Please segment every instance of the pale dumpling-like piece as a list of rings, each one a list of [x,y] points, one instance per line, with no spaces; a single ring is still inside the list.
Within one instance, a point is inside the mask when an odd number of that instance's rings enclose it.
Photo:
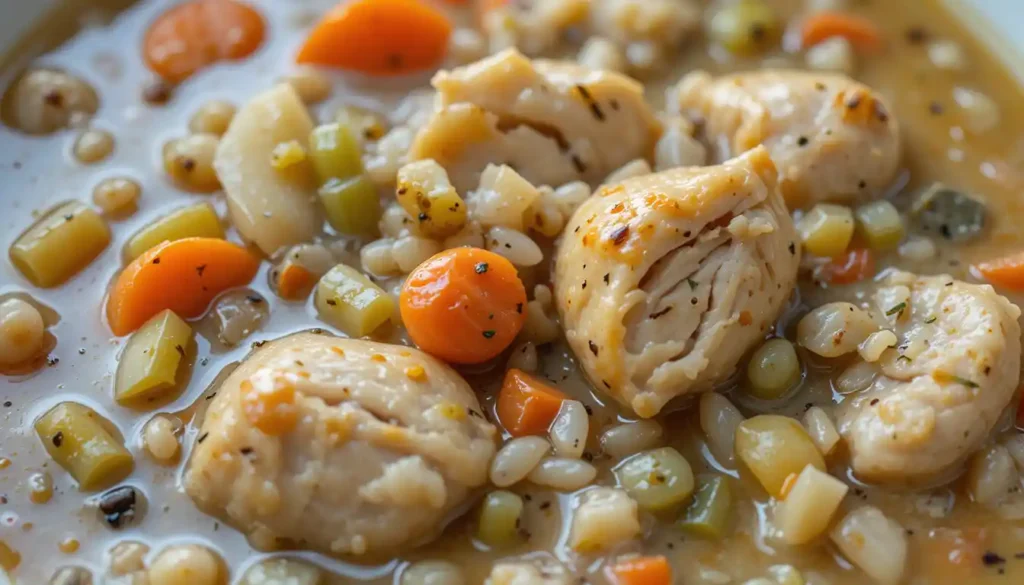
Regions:
[[[622,402],[644,418],[654,416],[674,397],[708,391],[731,375],[744,353],[761,341],[794,289],[800,251],[794,227],[777,187],[777,173],[766,148],[760,147],[719,166],[680,168],[639,177],[603,187],[580,207],[567,225],[557,253],[554,282],[556,302],[568,342],[595,387]]]

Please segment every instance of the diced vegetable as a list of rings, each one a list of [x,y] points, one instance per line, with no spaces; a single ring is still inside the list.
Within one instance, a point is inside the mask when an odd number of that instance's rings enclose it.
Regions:
[[[1015,291],[1024,290],[1024,252],[1017,252],[1007,256],[978,264],[974,267],[984,278],[994,285]]]
[[[792,343],[785,339],[775,338],[767,341],[756,350],[752,356],[747,369],[749,385],[744,387],[747,392],[758,398],[766,400],[775,400],[783,397],[801,378],[801,367],[799,359]]]
[[[838,509],[849,488],[846,484],[809,464],[802,471],[776,511],[774,523],[782,532],[782,539],[787,543],[793,545],[808,543],[826,531],[832,517]]]
[[[672,571],[667,559],[663,556],[651,556],[649,557],[633,557],[621,559],[613,564],[606,566],[606,574],[610,582],[614,585],[672,585]]]
[[[57,206],[47,213],[17,238],[9,252],[12,263],[35,286],[47,288],[62,284],[91,263],[109,244],[111,237],[110,231],[101,216],[92,209],[77,201],[72,201]]]
[[[479,540],[491,547],[500,548],[511,546],[521,540],[520,531],[520,525],[524,504],[521,497],[509,491],[499,490],[488,494],[481,505],[476,535]]]
[[[644,510],[655,512],[668,510],[681,504],[692,494],[694,487],[694,478],[689,462],[677,451],[670,446],[636,454],[622,462],[615,470],[615,475],[619,483],[640,506]]]
[[[874,22],[868,19],[847,13],[831,11],[819,11],[807,17],[804,21],[801,28],[801,45],[805,48],[813,46],[829,38],[839,36],[847,39],[858,49],[862,51],[875,51],[881,48],[883,41],[881,34]]]
[[[265,23],[259,12],[247,4],[233,0],[192,0],[170,8],[154,21],[146,33],[143,45],[143,53],[147,66],[169,82],[176,83],[182,81],[198,71],[217,61],[242,59],[254,52],[262,43],[265,31]]]
[[[818,307],[802,317],[797,326],[797,340],[799,345],[820,356],[833,358],[857,351],[859,345],[879,328],[869,313],[850,303],[842,302],[832,302]]]
[[[398,173],[396,194],[398,202],[413,219],[419,222],[420,229],[426,234],[435,238],[443,238],[457,233],[466,222],[466,204],[453,187],[445,170],[433,160],[428,159],[410,163],[401,168]]]
[[[353,337],[362,337],[371,333],[395,315],[395,303],[393,298],[359,271],[344,264],[338,264],[321,278],[317,286],[315,301],[319,317]]]
[[[859,232],[873,250],[889,250],[894,249],[898,246],[904,235],[904,228],[903,221],[898,211],[893,204],[885,200],[878,200],[858,207],[855,213],[858,224]]]
[[[612,548],[637,537],[641,532],[637,503],[630,498],[627,493],[619,489],[598,487],[583,493],[580,497],[580,503],[573,513],[570,535],[570,546],[578,553],[591,553]]]
[[[125,254],[128,260],[133,260],[148,250],[166,241],[173,241],[191,237],[224,238],[224,230],[214,208],[208,203],[201,203],[176,210],[158,219],[135,234],[125,245]]]
[[[443,13],[429,4],[418,0],[354,0],[341,3],[321,20],[312,31],[296,57],[297,62],[347,69],[370,75],[401,75],[436,67],[446,55],[452,25]]]
[[[281,268],[276,282],[278,295],[282,298],[288,300],[298,300],[305,299],[310,293],[316,285],[319,279],[315,274],[302,266],[295,263],[287,263]]]
[[[847,514],[831,532],[831,539],[848,560],[881,585],[895,585],[901,582],[907,559],[907,537],[902,526],[888,518],[879,509],[869,506],[863,506]]]
[[[280,143],[272,150],[270,163],[272,167],[279,171],[284,172],[306,161],[308,156],[306,150],[298,140],[293,140]]]
[[[290,84],[280,84],[252,99],[239,110],[221,141],[214,160],[215,171],[226,193],[231,223],[246,240],[254,243],[269,257],[285,246],[312,241],[323,225],[315,200],[317,182],[309,165],[296,165],[285,172],[274,169],[270,163],[273,150],[280,143],[295,140],[305,142],[313,129],[313,123],[305,106]]]
[[[749,56],[763,52],[775,45],[778,41],[781,33],[780,19],[770,5],[762,0],[738,0],[740,1],[724,5],[714,14],[710,22],[709,35],[712,40],[736,55]]]
[[[523,217],[540,196],[539,189],[508,165],[500,165],[488,164],[481,175],[478,188],[467,197],[467,202],[472,209],[473,218],[486,227],[501,226],[520,231],[524,230]]]
[[[273,558],[257,563],[247,570],[238,585],[322,585],[324,580],[322,571],[317,567],[300,560],[284,558]]]
[[[853,235],[855,227],[853,215],[849,208],[841,205],[829,204],[817,204],[797,222],[797,228],[804,246],[808,253],[816,256],[827,257],[836,257],[842,254],[847,250]]]
[[[969,241],[982,235],[986,222],[987,211],[984,203],[964,193],[937,183],[922,190],[913,200],[911,210],[923,230],[933,232],[950,241],[959,242]]]
[[[987,506],[995,506],[1019,489],[1021,476],[1009,451],[1004,445],[995,444],[974,454],[969,463],[966,484],[967,490],[974,501]]]
[[[115,335],[124,335],[135,330],[155,315],[166,309],[172,310],[182,318],[194,318],[202,314],[217,295],[228,289],[249,283],[258,271],[259,260],[244,248],[224,240],[211,238],[188,238],[158,245],[137,258],[123,270],[115,282],[108,297],[106,311],[110,326]]]
[[[729,478],[719,475],[698,476],[696,490],[693,499],[679,523],[680,528],[687,533],[697,536],[710,539],[721,539],[729,528],[733,514],[733,500],[732,489]]]
[[[178,375],[192,342],[192,328],[171,310],[164,310],[149,320],[132,335],[120,360],[115,382],[115,399],[122,405],[136,404],[141,400],[158,400],[163,393],[175,387],[178,382]]]
[[[875,260],[871,250],[864,248],[850,250],[844,255],[833,259],[830,263],[821,266],[815,272],[816,279],[830,284],[841,285],[852,284],[873,277],[875,273]]]
[[[376,235],[378,231],[378,222],[382,214],[380,198],[374,185],[364,174],[348,179],[329,179],[319,190],[319,196],[325,208],[330,225],[341,233],[360,235]]]
[[[310,148],[310,157],[315,171],[321,183],[334,179],[348,179],[361,175],[363,171],[360,145],[347,124],[334,123],[317,126],[310,134],[309,140]]]
[[[444,251],[427,260],[412,272],[403,285],[400,300],[402,318],[412,340],[422,349],[448,362],[465,364],[478,363],[494,358],[508,347],[522,328],[525,319],[526,293],[515,267],[505,258],[494,253],[476,248],[463,247]]]
[[[499,421],[506,431],[515,437],[546,434],[552,422],[557,415],[563,402],[569,398],[556,389],[528,374],[514,368],[507,371],[498,397],[496,410]]]
[[[34,427],[47,452],[59,465],[71,474],[83,490],[93,490],[108,486],[125,478],[133,469],[133,458],[121,441],[107,429],[113,427],[91,409],[80,404],[64,401],[48,411],[35,422]]]
[[[796,420],[780,415],[759,415],[741,422],[736,433],[736,454],[759,481],[768,493],[775,497],[782,497],[784,484],[791,475],[797,476],[808,464],[822,471],[826,470],[824,460],[805,430]]]

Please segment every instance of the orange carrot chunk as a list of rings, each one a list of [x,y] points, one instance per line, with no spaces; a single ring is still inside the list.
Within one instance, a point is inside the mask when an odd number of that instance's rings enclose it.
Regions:
[[[649,557],[639,557],[620,560],[614,564],[606,567],[606,573],[609,581],[615,585],[672,585],[672,573],[670,565],[664,556],[651,556]]]
[[[297,264],[288,263],[281,271],[278,277],[277,286],[278,295],[282,298],[288,300],[300,300],[308,297],[318,280],[317,276],[307,269]]]
[[[563,401],[567,399],[566,395],[523,371],[513,368],[507,371],[498,397],[496,410],[500,423],[514,437],[546,434],[552,422],[559,412]]]
[[[295,60],[299,62],[351,70],[374,76],[401,75],[437,67],[445,56],[453,26],[447,17],[436,8],[421,0],[354,0],[341,3],[324,17],[310,33]]]
[[[509,346],[522,328],[525,318],[526,293],[515,267],[504,257],[483,249],[463,247],[444,251],[425,261],[410,274],[403,286],[399,302],[402,320],[412,340],[423,350],[449,363],[470,364],[484,362],[497,356]]]
[[[254,52],[262,43],[265,35],[265,23],[260,13],[247,4],[234,0],[192,0],[168,9],[150,26],[144,38],[143,55],[147,66],[166,80],[175,83],[185,80],[196,72],[218,61],[242,59]]]
[[[255,275],[259,266],[259,260],[244,248],[236,244],[217,238],[187,238],[157,245],[131,262],[116,280],[108,298],[106,310],[111,329],[117,335],[125,335],[137,329],[153,316],[167,308],[183,318],[199,317],[216,296],[227,289],[248,284]]]
[[[975,268],[980,274],[992,284],[1015,291],[1024,290],[1024,252],[1018,252],[1007,256],[978,264]]]
[[[808,48],[825,40],[836,36],[845,38],[853,44],[855,48],[867,52],[879,50],[883,43],[882,37],[878,28],[871,20],[851,14],[841,12],[823,11],[810,16],[802,23],[801,34],[802,47]]]
[[[840,285],[851,284],[872,277],[875,273],[875,263],[874,258],[870,250],[865,248],[856,248],[839,257],[833,258],[829,263],[817,268],[816,277],[825,283]]]

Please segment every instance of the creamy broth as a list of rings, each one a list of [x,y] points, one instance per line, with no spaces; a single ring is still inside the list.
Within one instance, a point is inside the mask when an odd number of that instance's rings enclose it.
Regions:
[[[3,74],[8,83],[26,66],[63,69],[81,77],[95,89],[101,103],[89,126],[113,133],[115,151],[99,164],[81,164],[72,153],[78,129],[34,137],[0,126],[0,231],[5,249],[45,210],[64,200],[91,201],[96,184],[113,177],[130,177],[142,187],[136,214],[109,223],[113,238],[99,257],[61,287],[34,288],[7,259],[0,263],[0,297],[19,296],[43,309],[52,348],[31,366],[5,371],[0,381],[0,541],[21,557],[11,574],[18,584],[46,583],[60,566],[87,567],[97,583],[106,583],[110,548],[124,540],[144,542],[155,554],[172,543],[200,543],[219,553],[233,582],[267,554],[305,559],[325,569],[325,583],[398,583],[404,566],[419,560],[449,560],[462,567],[467,583],[483,583],[496,560],[534,552],[552,552],[585,583],[608,584],[601,561],[629,552],[668,557],[677,583],[737,583],[769,575],[767,567],[789,564],[800,570],[808,583],[859,584],[868,580],[826,537],[802,546],[786,546],[766,533],[771,499],[751,475],[717,463],[700,429],[695,400],[680,402],[658,417],[666,432],[661,444],[677,447],[697,473],[718,472],[734,478],[735,529],[719,541],[684,536],[670,517],[644,516],[646,535],[603,555],[577,555],[567,546],[574,496],[523,483],[508,488],[527,498],[521,524],[528,536],[515,547],[494,551],[474,540],[476,517],[472,510],[450,524],[439,539],[394,558],[361,563],[305,551],[260,552],[226,522],[199,511],[180,486],[188,455],[200,431],[198,418],[212,390],[259,342],[314,328],[340,333],[319,319],[312,299],[285,301],[271,288],[274,264],[264,261],[248,289],[264,298],[270,311],[261,328],[233,348],[218,341],[210,316],[198,326],[189,379],[180,393],[154,408],[129,409],[112,400],[115,373],[128,338],[113,337],[102,313],[109,285],[124,267],[123,245],[141,228],[185,204],[210,202],[223,218],[228,212],[223,194],[190,194],[176,187],[164,172],[160,151],[166,141],[187,135],[189,118],[203,104],[216,98],[238,106],[294,71],[293,56],[309,28],[335,1],[248,0],[264,15],[268,33],[261,47],[247,59],[210,66],[174,88],[167,104],[149,105],[142,98],[144,87],[155,79],[137,53],[146,28],[174,2],[145,0],[125,8],[110,20],[86,26],[51,51],[39,55],[36,39],[60,37],[61,26],[44,26],[8,58]],[[929,236],[938,248],[934,258],[913,261],[893,251],[877,257],[877,273],[894,266],[921,274],[946,274],[968,282],[984,282],[971,265],[1024,248],[1018,224],[1024,213],[1024,93],[998,61],[935,1],[897,2],[853,1],[850,10],[875,22],[887,44],[883,53],[859,56],[855,78],[880,92],[899,121],[903,144],[900,174],[890,193],[896,199],[937,181],[981,198],[988,210],[985,236],[964,246],[909,227],[908,234]],[[876,487],[858,482],[843,455],[829,459],[829,471],[851,484],[843,510],[868,502],[905,527],[909,551],[904,583],[997,585],[1024,582],[1024,520],[1010,520],[970,500],[960,473],[928,487]],[[86,404],[114,424],[134,457],[135,469],[123,483],[137,487],[146,496],[140,519],[121,529],[111,529],[94,506],[99,492],[85,492],[46,452],[32,424],[63,400]],[[604,428],[636,417],[587,382],[566,342],[560,340],[539,348],[539,371],[563,392],[592,408],[588,448],[602,485],[614,484],[614,459],[602,454],[597,437]],[[695,68],[718,74],[770,66],[804,68],[802,54],[777,50],[748,60],[730,57],[698,34],[660,71],[643,78],[647,100],[660,111],[664,89]],[[742,372],[722,388],[747,416],[768,411],[801,418],[812,404],[830,411],[841,397],[833,384],[847,362],[821,358],[801,349],[804,380],[784,400],[767,403],[745,396]],[[334,85],[329,99],[312,107],[315,120],[330,121],[341,104],[360,106],[390,117],[408,92],[429,87],[430,74],[384,80],[325,71]],[[776,332],[792,339],[800,316],[825,302],[866,300],[874,286],[871,280],[848,286],[819,285],[802,273],[796,293],[776,325]],[[157,413],[177,413],[185,423],[180,456],[172,466],[156,464],[142,446],[143,427]],[[970,88],[991,97],[1001,117],[996,128],[975,134],[954,97],[955,88]],[[492,421],[505,357],[478,367],[460,367]],[[962,71],[943,71],[930,62],[925,45],[935,38],[954,41],[971,64]],[[30,478],[41,473],[53,479],[53,496],[47,503],[32,503]],[[770,1],[785,22],[803,11],[803,1]],[[547,268],[524,271],[527,289],[550,280]],[[386,327],[374,339],[411,344],[403,330]],[[1014,426],[1012,407],[994,435],[1001,438],[1024,431]],[[474,20],[468,12],[448,6],[453,19],[467,25]],[[1024,303],[1024,293],[996,288],[1016,304]],[[573,56],[579,44],[547,52]],[[546,267],[551,257],[550,240],[544,240]],[[242,241],[229,227],[228,239]]]

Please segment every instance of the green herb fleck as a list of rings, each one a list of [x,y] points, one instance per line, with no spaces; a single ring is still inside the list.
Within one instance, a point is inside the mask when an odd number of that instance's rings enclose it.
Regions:
[[[897,363],[901,360],[905,360],[908,362],[912,362],[913,360],[907,356],[902,354],[896,358]]]
[[[477,274],[483,274],[487,272],[489,267],[487,262],[481,262],[476,264],[474,269]]]
[[[926,324],[930,324],[935,322],[937,319],[937,317],[933,316],[931,317],[930,317],[924,321]]]
[[[487,330],[483,331],[483,337],[489,339],[493,338],[495,336],[496,332],[495,330]]]
[[[967,379],[956,376],[953,376],[952,379],[957,382],[969,388],[979,388],[979,384]]]
[[[890,308],[885,314],[887,316],[897,315],[897,318],[901,317],[903,313],[906,308],[906,302],[902,302]]]
[[[694,290],[697,288],[698,284],[696,281],[691,278],[686,278],[687,282],[692,290]]]

